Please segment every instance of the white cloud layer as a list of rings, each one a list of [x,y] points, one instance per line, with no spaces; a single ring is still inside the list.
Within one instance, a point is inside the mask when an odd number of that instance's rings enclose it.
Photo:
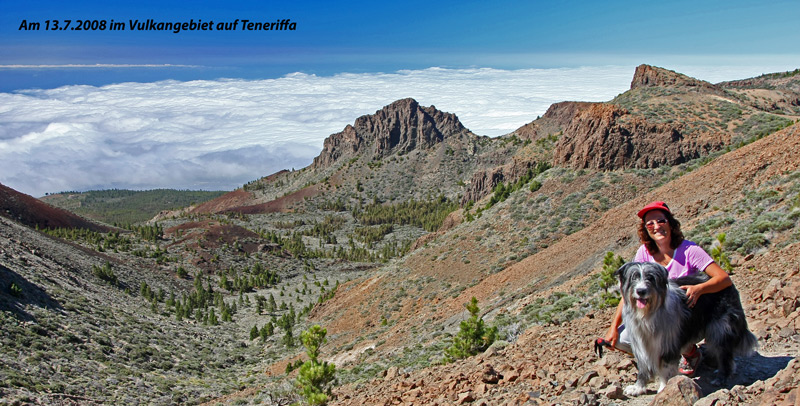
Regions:
[[[397,99],[412,97],[423,105],[454,113],[476,134],[495,136],[505,134],[543,114],[550,104],[564,100],[607,101],[628,88],[635,66],[607,66],[578,68],[512,70],[434,68],[393,73],[341,74],[325,77],[297,73],[270,80],[167,81],[152,83],[123,83],[101,87],[69,86],[47,90],[31,90],[0,94],[0,183],[37,197],[49,192],[103,188],[129,188],[230,189],[282,169],[305,167],[320,152],[323,140],[364,114],[370,114]]]

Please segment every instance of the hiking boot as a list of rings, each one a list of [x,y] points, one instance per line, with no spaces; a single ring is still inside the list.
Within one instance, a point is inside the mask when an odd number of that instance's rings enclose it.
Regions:
[[[690,377],[694,376],[700,364],[702,359],[702,355],[700,351],[695,346],[693,350],[686,354],[683,354],[680,362],[678,371],[679,373]]]

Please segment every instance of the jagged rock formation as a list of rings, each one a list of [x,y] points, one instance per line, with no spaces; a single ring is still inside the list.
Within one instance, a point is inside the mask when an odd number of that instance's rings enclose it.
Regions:
[[[582,106],[566,126],[563,135],[557,142],[552,165],[605,170],[628,168],[648,168],[679,164],[708,154],[724,147],[729,140],[730,134],[697,130],[688,122],[670,120],[666,122],[653,121],[639,113],[635,114],[622,107],[607,103],[595,103]],[[630,93],[647,92],[649,88],[657,89],[655,94],[647,97],[657,97],[661,95],[671,95],[691,100],[694,94],[715,97],[703,103],[718,103],[721,96],[731,97],[719,86],[668,70],[647,65],[640,65],[633,76]]]
[[[454,114],[439,111],[433,106],[428,107],[420,106],[414,99],[408,98],[394,102],[373,114],[359,117],[353,125],[347,125],[342,132],[331,135],[325,140],[323,149],[319,156],[315,158],[312,167],[317,168],[327,167],[342,157],[351,157],[363,152],[378,156],[386,156],[395,152],[409,152],[417,148],[429,148],[442,141],[446,137],[468,131]]]
[[[631,84],[631,89],[635,89],[641,87],[676,87],[692,89],[696,89],[702,91],[720,92],[718,87],[708,82],[700,80],[669,70],[648,65],[642,64],[636,68]]]
[[[724,146],[724,138],[720,136],[688,136],[684,133],[682,124],[652,123],[643,118],[628,116],[623,122],[622,117],[629,114],[626,110],[610,104],[596,103],[580,112],[564,131],[563,135],[557,143],[552,165],[607,170],[626,168],[649,168],[682,163],[707,154]]]

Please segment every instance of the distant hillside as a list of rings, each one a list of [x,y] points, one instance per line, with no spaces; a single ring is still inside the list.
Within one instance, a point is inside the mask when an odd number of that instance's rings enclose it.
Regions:
[[[206,202],[223,195],[225,191],[200,191],[161,189],[143,191],[121,190],[106,190],[79,192],[65,192],[49,195],[41,199],[51,205],[65,209],[89,218],[109,224],[133,224],[149,220],[161,212],[167,210],[172,210]]]
[[[68,211],[44,203],[31,196],[22,193],[0,184],[0,215],[30,227],[43,229],[48,228],[78,228],[101,232],[108,232],[109,228],[89,221]]]

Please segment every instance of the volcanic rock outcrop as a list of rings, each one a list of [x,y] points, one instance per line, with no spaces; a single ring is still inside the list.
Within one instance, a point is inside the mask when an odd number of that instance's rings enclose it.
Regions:
[[[552,165],[607,170],[626,168],[649,168],[679,164],[707,154],[722,147],[724,143],[724,137],[699,134],[685,134],[681,124],[652,123],[641,117],[629,116],[626,110],[614,105],[598,103],[580,112],[564,131],[563,135],[557,142]]]
[[[317,168],[327,167],[342,157],[350,157],[363,152],[377,156],[386,156],[395,152],[407,153],[417,148],[430,148],[451,135],[469,132],[458,119],[456,115],[439,111],[433,106],[428,107],[420,106],[414,99],[408,98],[394,102],[373,114],[359,117],[353,125],[347,125],[343,131],[330,136],[325,140],[323,149],[319,156],[315,158],[312,167]]]
[[[636,68],[631,84],[631,89],[642,87],[668,87],[693,88],[701,91],[712,92],[720,92],[721,90],[716,86],[708,82],[700,80],[669,70],[648,65],[642,64]]]
[[[640,114],[633,114],[626,109],[610,103],[594,103],[581,109],[566,126],[563,134],[557,142],[552,163],[556,166],[608,170],[627,168],[651,168],[666,165],[675,165],[706,155],[723,147],[729,140],[724,133],[695,130],[681,122],[663,122],[651,121]],[[660,88],[661,92],[679,97],[715,97],[728,96],[721,87],[668,70],[647,65],[640,65],[636,70],[631,85],[631,92],[640,92],[648,88]],[[698,96],[682,96],[678,95],[702,95]]]

